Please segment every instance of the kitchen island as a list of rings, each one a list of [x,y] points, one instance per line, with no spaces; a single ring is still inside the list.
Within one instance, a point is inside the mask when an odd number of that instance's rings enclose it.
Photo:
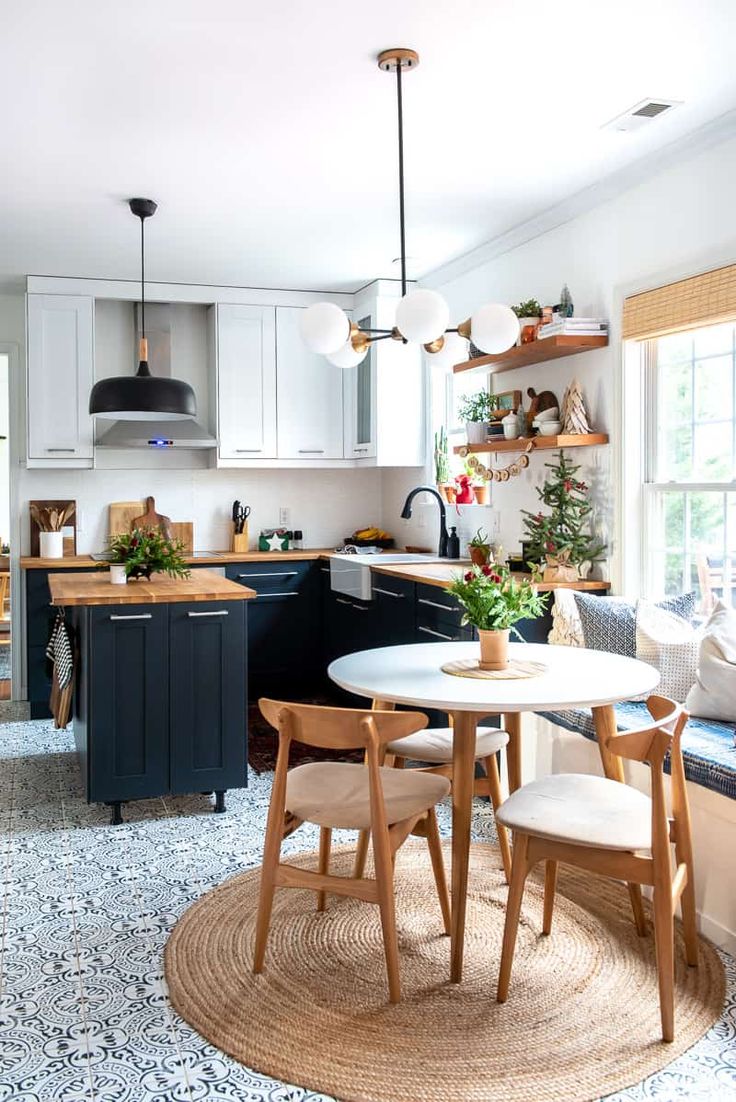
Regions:
[[[216,812],[225,811],[225,789],[247,784],[247,668],[246,601],[257,594],[213,571],[197,570],[186,580],[159,575],[123,586],[111,584],[105,572],[58,572],[47,577],[52,605],[65,610],[65,617],[73,630],[75,655],[74,734],[88,802],[104,802],[112,807],[112,823],[121,823],[121,805],[128,800],[214,791]]]

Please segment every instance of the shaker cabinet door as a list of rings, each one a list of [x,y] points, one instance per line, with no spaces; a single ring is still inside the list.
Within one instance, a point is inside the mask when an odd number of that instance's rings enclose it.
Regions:
[[[333,365],[323,356],[312,353],[306,347],[298,330],[302,308],[280,307],[276,311],[276,333],[278,400],[278,458],[320,461],[318,460],[343,458],[343,378],[346,373]]]
[[[94,382],[94,303],[92,297],[31,294],[27,297],[28,376],[27,394],[28,458],[30,465],[59,466],[87,466],[93,457],[93,422],[88,412],[89,395]]]
[[[169,605],[170,635],[170,719],[171,791],[175,794],[225,789],[245,786],[247,757],[245,676],[246,660],[246,602],[228,601]]]
[[[89,801],[116,801],[157,796],[169,792],[168,607],[144,605],[95,606],[89,609],[91,646],[88,651],[90,698],[90,713],[100,734],[89,751]]]
[[[275,308],[226,304],[218,304],[216,311],[217,379],[220,459],[275,458],[277,453],[276,402]]]
[[[377,345],[370,345],[368,353],[361,363],[356,367],[344,372],[344,401],[343,410],[345,443],[344,452],[346,458],[363,459],[376,457],[377,415],[377,378],[376,365]],[[358,318],[358,325],[364,328],[369,328],[373,325],[371,317]]]

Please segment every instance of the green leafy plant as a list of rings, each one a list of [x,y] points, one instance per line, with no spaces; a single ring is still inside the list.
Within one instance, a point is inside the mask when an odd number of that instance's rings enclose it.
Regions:
[[[523,638],[514,625],[522,619],[533,619],[543,614],[549,594],[540,595],[530,580],[515,581],[506,567],[485,565],[473,567],[464,573],[456,575],[447,590],[464,610],[462,624],[471,625],[482,631],[512,629],[519,638]]]
[[[131,532],[119,534],[110,538],[109,547],[112,562],[125,564],[127,578],[150,578],[152,573],[162,572],[172,577],[189,578],[190,571],[183,557],[183,544],[178,541],[169,541],[157,529],[135,529]]]
[[[488,549],[490,546],[490,538],[487,532],[480,526],[476,533],[469,542],[469,547],[476,547],[484,549]]]
[[[540,303],[534,298],[520,302],[518,305],[510,307],[518,318],[538,318],[542,316],[542,308]]]
[[[441,427],[434,435],[435,480],[437,485],[444,485],[450,481],[450,470],[449,466],[447,434],[445,428]]]
[[[476,393],[463,395],[460,400],[459,413],[460,420],[467,422],[474,422],[478,423],[490,421],[492,411],[498,408],[498,397],[486,391],[480,391]]]
[[[555,462],[545,464],[550,472],[541,488],[536,489],[542,503],[550,509],[549,513],[523,511],[528,544],[528,559],[541,564],[549,555],[578,567],[581,563],[597,561],[607,546],[596,539],[590,530],[590,517],[592,506],[588,500],[589,488],[586,483],[578,478],[579,465],[572,464],[561,450]]]

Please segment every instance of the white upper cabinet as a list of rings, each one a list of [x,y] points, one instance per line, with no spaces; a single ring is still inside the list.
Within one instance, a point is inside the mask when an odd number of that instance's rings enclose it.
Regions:
[[[278,458],[283,459],[308,460],[343,459],[343,378],[346,372],[330,364],[324,356],[311,353],[304,344],[299,331],[299,321],[302,310],[296,307],[278,307],[276,312],[277,386],[278,392]]]
[[[28,377],[27,394],[28,466],[91,466],[93,459],[93,420],[88,412],[89,395],[94,382],[94,301],[92,297],[59,295],[29,294],[27,298],[27,347]]]
[[[216,308],[217,395],[220,458],[238,460],[276,458],[277,450],[275,315],[275,307],[245,306],[219,303]]]

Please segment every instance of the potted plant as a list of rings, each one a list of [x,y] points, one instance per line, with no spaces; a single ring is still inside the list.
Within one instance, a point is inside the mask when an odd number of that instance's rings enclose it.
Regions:
[[[447,485],[450,481],[450,472],[449,465],[447,436],[445,428],[441,427],[434,435],[435,481],[440,494],[447,502]]]
[[[468,544],[471,561],[474,565],[482,566],[489,562],[491,550],[489,536],[481,526]]]
[[[475,565],[467,572],[456,575],[448,589],[464,610],[461,624],[474,626],[478,631],[480,642],[480,668],[486,670],[504,670],[508,665],[508,645],[510,629],[523,638],[514,626],[519,620],[536,618],[543,613],[548,594],[540,595],[532,582],[525,579],[519,582],[513,579],[506,567],[486,565]]]
[[[497,408],[498,398],[486,391],[480,391],[474,394],[463,395],[460,401],[459,416],[465,423],[468,444],[481,444],[486,442],[493,410]]]
[[[519,320],[520,330],[519,344],[528,343],[536,339],[537,334],[542,315],[542,307],[536,299],[531,299],[520,302],[517,306],[510,307]]]
[[[143,579],[150,579],[152,573],[161,572],[177,578],[189,578],[190,571],[182,555],[183,545],[178,541],[168,541],[159,530],[147,529],[135,529],[129,533],[122,533],[112,537],[109,542],[112,564],[124,564],[126,579],[130,580]]]
[[[550,513],[524,511],[524,524],[528,538],[527,559],[540,564],[545,563],[544,580],[573,582],[582,578],[582,566],[598,560],[607,545],[596,539],[590,529],[590,515],[592,508],[588,499],[589,487],[577,475],[580,468],[568,460],[563,451],[559,451],[557,461],[545,464],[550,472],[541,488],[536,489],[542,503],[550,509]]]

